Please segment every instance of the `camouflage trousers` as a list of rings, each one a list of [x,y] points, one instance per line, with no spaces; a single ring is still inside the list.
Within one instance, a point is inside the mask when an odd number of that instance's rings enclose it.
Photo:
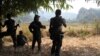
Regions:
[[[52,45],[51,54],[52,56],[52,54],[56,56],[60,56],[60,51],[62,44],[62,37],[61,36],[57,36],[56,38],[52,40]]]

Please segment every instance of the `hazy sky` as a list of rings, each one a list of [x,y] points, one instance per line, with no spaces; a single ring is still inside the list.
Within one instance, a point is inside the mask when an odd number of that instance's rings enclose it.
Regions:
[[[63,9],[65,10],[62,10],[62,16],[67,19],[71,18],[72,19],[76,17],[80,9],[81,8],[83,7],[87,9],[93,8],[98,9],[100,9],[100,5],[99,8],[96,3],[92,1],[88,2],[87,2],[84,0],[74,0],[76,1],[69,2],[67,3],[73,6],[74,7],[67,10]],[[47,20],[54,16],[55,16],[54,10],[53,12],[48,12],[43,9],[39,9],[39,15],[40,15],[42,19],[41,20],[43,20],[43,19],[45,20],[48,19]],[[31,16],[34,17],[33,14],[34,13],[30,13]],[[75,13],[76,15],[74,15]],[[44,19],[45,17],[46,19]],[[69,13],[70,13],[70,14],[69,15]],[[73,16],[73,17],[72,18],[72,16]]]
[[[88,2],[87,2],[84,0],[76,0],[72,2],[67,2],[73,6],[73,8],[68,10],[68,12],[78,13],[79,9],[83,7],[88,9],[91,8],[96,8],[96,9],[100,8],[100,7],[98,7],[96,3],[92,1]]]
[[[81,7],[82,8],[83,7],[87,9],[91,8],[100,9],[100,5],[99,8],[96,3],[92,1],[88,2],[87,2],[84,0],[77,0],[70,2],[68,1],[66,2],[74,7],[67,10],[62,10],[62,12],[69,12],[78,14],[78,13]],[[45,10],[41,9],[39,10],[43,12]]]

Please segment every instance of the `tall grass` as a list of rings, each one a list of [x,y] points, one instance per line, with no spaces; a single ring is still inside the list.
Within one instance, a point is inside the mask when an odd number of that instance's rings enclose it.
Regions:
[[[100,34],[100,21],[95,20],[94,24],[94,28],[95,34]]]
[[[80,24],[74,24],[76,25],[72,24],[74,25],[68,25],[68,27],[67,28],[63,28],[64,33],[65,31],[65,36],[74,37],[84,37],[90,35],[99,34],[100,32],[100,24],[96,22],[94,23],[96,24],[87,24],[87,26],[89,26],[84,28],[84,26]],[[32,41],[33,36],[32,35],[32,34],[29,30],[28,28],[29,24],[20,24],[20,28],[19,26],[17,30],[17,36],[18,34],[18,33],[21,29],[26,37],[27,37],[28,41]],[[49,26],[46,26],[46,29],[41,29],[42,34],[42,38],[50,37],[49,32],[48,33]],[[11,38],[5,37],[4,40],[10,42],[12,41]],[[93,25],[94,25],[94,26],[93,27]]]

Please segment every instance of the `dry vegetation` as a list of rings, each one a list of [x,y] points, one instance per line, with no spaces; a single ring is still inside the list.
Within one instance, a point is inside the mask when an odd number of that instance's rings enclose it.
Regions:
[[[63,43],[61,51],[61,56],[100,56],[100,36],[98,35],[96,35],[94,28],[96,27],[89,25],[87,26],[89,27],[85,27],[81,25],[70,25],[69,27],[69,24],[67,28],[63,28],[62,32],[63,31],[66,32],[64,35]],[[50,56],[50,51],[52,43],[50,39],[49,38],[48,27],[49,29],[48,25],[46,29],[42,29],[41,32],[42,30],[42,38],[43,36],[42,41],[42,50],[41,55],[39,54],[34,54],[32,50],[30,49],[31,45],[32,38],[32,34],[29,32],[28,27],[26,24],[22,24],[20,28],[18,28],[17,34],[19,30],[23,30],[24,33],[27,37],[29,41],[30,46],[26,47],[28,46],[18,48],[16,51],[14,50],[12,46],[11,39],[7,37],[5,38],[4,39],[4,46],[0,51],[0,56]]]

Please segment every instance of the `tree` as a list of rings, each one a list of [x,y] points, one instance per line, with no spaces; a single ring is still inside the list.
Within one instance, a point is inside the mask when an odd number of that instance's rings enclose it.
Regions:
[[[47,10],[52,10],[52,6],[50,6],[51,3],[56,7],[67,9],[72,6],[70,6],[70,5],[66,3],[66,0],[0,0],[1,3],[2,1],[1,5],[2,9],[1,7],[2,14],[3,16],[10,12],[11,14],[12,12],[13,16],[16,16],[18,14],[32,11],[35,13],[37,12],[40,7],[42,7]]]
[[[51,3],[54,7],[68,9],[69,7],[73,7],[66,2],[69,1],[74,1],[72,0],[0,0],[0,14],[2,14],[4,17],[8,12],[9,14],[9,12],[13,14],[13,16],[16,16],[18,14],[32,11],[35,13],[39,10],[38,9],[42,7],[47,10],[52,10],[52,6],[50,5]],[[98,0],[93,0],[94,1],[99,5],[100,1]],[[92,0],[84,0],[87,1],[88,1],[88,2]],[[1,13],[1,12],[2,12],[3,13]],[[0,17],[1,17],[2,16],[0,16]]]
[[[37,10],[41,7],[42,7],[47,10],[52,10],[52,6],[49,4],[53,4],[54,7],[67,9],[72,6],[70,6],[70,5],[66,3],[66,0],[0,0],[0,22],[2,18],[2,15],[4,18],[7,13],[11,13],[13,17],[14,16],[15,16],[21,13],[30,12],[34,11],[33,12],[35,13],[39,11]],[[0,26],[0,34],[1,32],[1,25]],[[0,43],[1,43],[2,40],[0,38]],[[0,23],[1,24],[1,21]],[[0,45],[1,45],[2,44],[0,44]]]
[[[96,3],[97,3],[98,6],[100,6],[100,0],[85,0],[86,2],[93,1]]]

